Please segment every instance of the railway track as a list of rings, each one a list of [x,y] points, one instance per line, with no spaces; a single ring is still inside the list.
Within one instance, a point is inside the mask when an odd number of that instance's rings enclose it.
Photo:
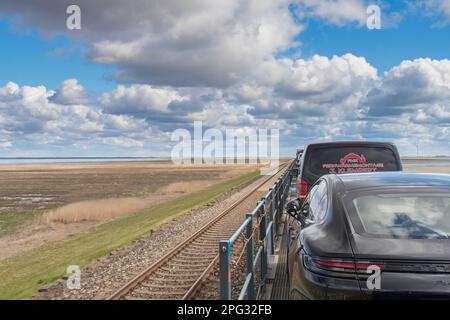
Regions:
[[[260,199],[275,182],[288,165],[284,163],[275,175],[265,179],[238,201],[218,215],[211,221],[187,239],[178,245],[159,260],[147,268],[133,279],[109,297],[109,300],[189,299],[194,298],[197,290],[205,279],[210,275],[217,263],[218,257],[218,241],[229,238],[242,223],[246,213],[252,210]]]

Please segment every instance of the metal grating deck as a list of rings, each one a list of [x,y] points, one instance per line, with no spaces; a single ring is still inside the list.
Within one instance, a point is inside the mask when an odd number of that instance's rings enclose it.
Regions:
[[[287,241],[286,223],[283,230],[281,242],[278,254],[278,263],[276,269],[275,277],[272,283],[272,289],[270,297],[270,300],[289,300],[289,286],[287,273],[286,269]]]
[[[274,279],[271,281],[271,285],[270,300],[289,300],[289,285],[287,271],[287,239],[288,235],[287,231],[288,225],[287,227],[286,215],[285,218],[285,222],[280,234],[281,238],[281,243],[279,244],[277,252],[278,258]],[[297,179],[294,177],[291,183],[288,201],[297,197]]]
[[[287,271],[287,243],[288,215],[284,213],[282,217],[283,221],[284,222],[280,223],[275,239],[274,254],[275,255],[269,256],[269,269],[264,288],[259,298],[262,300],[289,300],[289,287]],[[297,197],[297,189],[296,176],[292,180],[287,201],[288,201]]]

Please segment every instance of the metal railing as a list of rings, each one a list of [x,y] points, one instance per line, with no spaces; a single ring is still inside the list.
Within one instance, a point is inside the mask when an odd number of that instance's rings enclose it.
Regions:
[[[287,169],[263,198],[258,203],[252,212],[247,214],[244,222],[228,240],[223,240],[219,241],[219,254],[220,298],[224,300],[230,300],[233,298],[232,275],[232,269],[238,269],[241,267],[245,268],[244,274],[243,285],[238,296],[238,300],[253,300],[259,296],[266,279],[268,268],[268,254],[274,254],[274,245],[276,240],[278,227],[280,223],[283,210],[289,191],[290,185],[292,178],[291,172],[295,164],[294,160]],[[242,250],[237,255],[236,261],[231,262],[233,245],[243,237]],[[245,255],[246,259],[244,267],[240,264],[241,258]]]

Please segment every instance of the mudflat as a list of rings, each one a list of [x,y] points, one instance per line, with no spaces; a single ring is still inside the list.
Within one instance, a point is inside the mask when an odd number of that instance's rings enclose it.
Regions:
[[[12,164],[0,165],[0,212],[8,210],[50,209],[74,202],[88,200],[119,197],[144,196],[173,183],[178,183],[194,181],[220,181],[227,177],[242,174],[251,170],[250,166],[212,165],[175,165],[170,162],[120,162],[108,163],[31,164]]]

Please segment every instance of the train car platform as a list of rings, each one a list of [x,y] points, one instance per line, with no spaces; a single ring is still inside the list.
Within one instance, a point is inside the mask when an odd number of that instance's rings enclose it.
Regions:
[[[274,248],[274,255],[269,256],[268,273],[264,293],[261,298],[263,300],[289,300],[289,287],[287,271],[287,248],[288,226],[287,221],[288,217],[284,214],[283,221],[279,227]],[[297,183],[295,177],[291,183],[288,200],[296,198],[297,189],[296,187]]]
[[[285,224],[282,224],[283,230],[280,230],[280,236],[275,246],[275,250],[274,255],[270,256],[269,263],[269,269],[267,277],[265,289],[262,298],[264,300],[289,300],[289,286],[287,274],[287,263],[286,259],[287,255],[287,229]]]

